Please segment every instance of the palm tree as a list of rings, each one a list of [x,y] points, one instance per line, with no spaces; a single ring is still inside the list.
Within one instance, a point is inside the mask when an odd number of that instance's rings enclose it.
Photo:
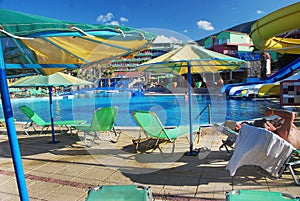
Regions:
[[[108,79],[108,85],[109,87],[111,83],[110,82],[110,78],[114,77],[113,76],[113,72],[109,70],[105,70],[102,74],[102,76],[100,76]]]

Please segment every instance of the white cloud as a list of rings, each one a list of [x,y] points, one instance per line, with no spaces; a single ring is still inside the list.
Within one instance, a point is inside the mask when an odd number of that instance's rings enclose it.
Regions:
[[[171,39],[164,35],[158,35],[156,39],[155,38],[154,43],[171,43],[172,42]]]
[[[156,39],[155,39],[153,43],[176,43],[183,42],[181,41],[175,37],[173,36],[168,36],[170,37],[163,35],[158,35]]]
[[[109,12],[110,13],[108,13],[105,15],[99,15],[96,20],[98,23],[106,23],[110,21],[114,18],[114,15],[113,14]]]
[[[186,33],[189,31],[185,29],[183,32]]]
[[[120,21],[123,22],[128,22],[128,19],[124,17],[120,17]]]
[[[117,21],[112,21],[107,24],[114,25],[119,25],[119,22]]]
[[[257,12],[256,10],[257,14],[263,14],[265,12],[262,10],[257,10]]]
[[[119,21],[113,19],[115,18],[113,14],[114,13],[109,12],[105,15],[99,15],[96,20],[99,23],[107,24],[112,25],[120,25]],[[120,17],[120,21],[123,22],[128,22],[128,19],[124,17]]]
[[[206,20],[201,20],[197,22],[197,25],[199,29],[204,29],[202,30],[210,31],[214,30],[214,28],[211,22],[205,21]]]

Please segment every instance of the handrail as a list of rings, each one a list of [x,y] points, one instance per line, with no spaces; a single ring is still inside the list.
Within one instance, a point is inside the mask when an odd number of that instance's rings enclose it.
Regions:
[[[211,121],[211,115],[210,104],[207,104],[200,112],[195,118],[197,120],[207,108],[208,111],[208,122],[210,125]]]

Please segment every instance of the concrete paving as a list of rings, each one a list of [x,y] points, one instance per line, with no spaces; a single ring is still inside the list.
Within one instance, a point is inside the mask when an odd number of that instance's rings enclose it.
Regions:
[[[30,136],[25,135],[21,128],[22,125],[17,125],[18,137],[20,146],[28,193],[31,200],[43,200],[64,201],[85,200],[89,187],[105,185],[113,185],[132,184],[150,186],[155,200],[225,200],[225,193],[232,190],[243,189],[252,189],[270,191],[278,191],[288,193],[294,196],[300,196],[300,187],[296,185],[288,171],[284,173],[282,178],[273,178],[260,168],[251,166],[246,166],[239,168],[235,176],[231,177],[225,168],[231,156],[224,150],[220,151],[221,140],[227,137],[212,127],[202,129],[200,135],[195,135],[194,149],[200,150],[198,156],[188,156],[184,154],[189,151],[189,143],[187,137],[180,137],[176,143],[175,152],[171,155],[172,145],[168,144],[162,146],[163,155],[158,149],[151,153],[137,154],[131,141],[139,135],[139,129],[120,128],[121,136],[117,143],[96,140],[92,147],[86,147],[82,139],[82,132],[77,135],[56,131],[56,139],[60,142],[55,144],[51,143],[51,135],[49,131],[41,135],[32,131]],[[0,133],[0,200],[19,200],[19,197],[6,129],[1,128]]]

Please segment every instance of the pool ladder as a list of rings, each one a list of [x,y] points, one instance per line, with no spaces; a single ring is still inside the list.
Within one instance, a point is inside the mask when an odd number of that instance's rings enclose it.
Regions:
[[[208,123],[211,124],[211,111],[210,104],[207,104],[200,112],[195,118],[197,120],[203,113],[207,108],[208,114]]]

